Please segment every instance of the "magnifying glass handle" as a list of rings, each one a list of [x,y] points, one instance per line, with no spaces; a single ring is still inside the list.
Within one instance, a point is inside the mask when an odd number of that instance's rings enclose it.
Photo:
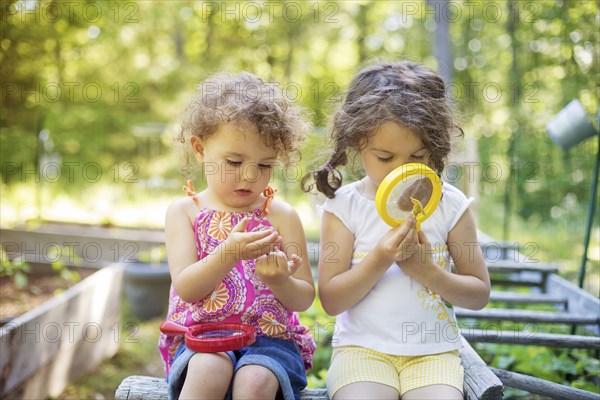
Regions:
[[[188,329],[188,328],[182,325],[176,323],[172,321],[165,321],[161,323],[160,327],[160,331],[165,334],[168,335],[172,336],[177,335],[182,335],[186,333]]]

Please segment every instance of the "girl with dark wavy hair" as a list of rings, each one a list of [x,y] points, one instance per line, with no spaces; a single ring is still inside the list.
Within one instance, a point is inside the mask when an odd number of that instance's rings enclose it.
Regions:
[[[379,63],[363,69],[352,81],[341,106],[333,116],[331,132],[333,154],[323,166],[305,176],[302,183],[305,191],[317,190],[327,196],[322,213],[318,290],[321,303],[328,314],[337,316],[333,340],[334,349],[327,377],[328,395],[334,399],[462,399],[463,371],[458,350],[462,344],[453,309],[454,305],[477,310],[484,307],[489,299],[490,281],[477,238],[474,218],[469,208],[471,201],[458,189],[444,182],[439,206],[421,225],[421,230],[417,232],[415,218],[410,216],[402,225],[392,229],[378,215],[374,199],[379,185],[391,171],[407,163],[423,163],[441,175],[450,151],[453,137],[462,134],[456,123],[444,82],[439,75],[425,66],[409,62]],[[362,179],[342,186],[343,168],[352,157],[358,157],[365,171]]]

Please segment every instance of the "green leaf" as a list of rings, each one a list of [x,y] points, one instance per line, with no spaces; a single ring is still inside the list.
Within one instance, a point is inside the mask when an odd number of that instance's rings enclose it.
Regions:
[[[28,276],[20,271],[17,271],[14,277],[14,281],[16,286],[20,289],[22,289],[26,287],[28,283]]]

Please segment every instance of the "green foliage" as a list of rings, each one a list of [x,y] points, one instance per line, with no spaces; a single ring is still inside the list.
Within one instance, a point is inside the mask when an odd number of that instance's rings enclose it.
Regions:
[[[4,250],[0,248],[0,277],[6,276],[11,278],[17,288],[22,289],[26,289],[28,282],[28,275],[30,271],[30,265],[21,259],[23,258],[18,257],[12,260],[8,258]]]
[[[566,349],[549,347],[483,343],[475,343],[474,347],[478,353],[488,365],[497,368],[517,372],[560,384],[598,393],[600,382],[599,370],[600,366],[597,351],[590,349]],[[507,321],[499,322],[467,321],[460,321],[461,327],[471,329],[476,328],[491,331],[506,331],[524,335],[533,335],[541,332],[565,334],[570,334],[570,328],[564,325],[526,324]],[[507,392],[507,398],[515,399],[530,398],[532,394],[512,389]],[[532,307],[528,306],[528,309],[545,310],[543,306]]]
[[[335,327],[335,318],[328,316],[323,309],[321,305],[317,294],[316,299],[308,310],[300,314],[301,323],[310,329],[316,345],[316,349],[313,358],[313,368],[307,372],[307,378],[309,383],[309,387],[325,387],[325,381],[330,362],[332,350],[331,342]]]
[[[153,265],[155,265],[166,262],[167,257],[166,248],[163,244],[159,246],[155,246],[148,250],[140,251],[137,257],[139,261]]]
[[[599,108],[593,78],[598,76],[597,8],[594,1],[558,2],[547,0],[536,2],[507,1],[490,4],[457,1],[443,7],[438,16],[425,0],[396,5],[392,2],[295,2],[278,4],[213,2],[171,3],[159,1],[102,2],[48,7],[39,2],[10,2],[4,3],[3,38],[0,44],[0,72],[3,77],[2,112],[0,122],[3,183],[50,184],[74,196],[83,193],[98,181],[120,184],[136,183],[143,187],[153,177],[181,179],[173,160],[165,156],[179,116],[192,88],[208,74],[218,70],[247,70],[278,82],[292,101],[309,109],[316,127],[324,127],[333,108],[358,67],[375,59],[413,59],[435,67],[442,61],[432,58],[434,29],[440,18],[448,19],[453,73],[450,90],[463,116],[463,127],[468,137],[478,140],[480,196],[484,201],[503,202],[507,190],[510,210],[527,220],[540,221],[580,209],[587,201],[588,182],[596,143],[579,145],[566,156],[547,139],[545,124],[570,100],[578,97],[591,114]],[[59,180],[48,176],[34,177],[33,171],[41,167],[37,134],[43,127],[49,130],[63,171]],[[149,136],[136,134],[136,128],[151,123],[164,126]],[[298,196],[298,181],[282,181],[287,195]]]
[[[593,354],[593,350],[572,350],[533,346],[522,346],[491,344],[477,344],[476,348],[478,352],[489,365],[498,368],[513,371],[557,383],[597,393],[600,383],[598,373],[600,366],[599,360]],[[515,393],[512,398],[521,398]]]
[[[58,273],[61,279],[67,282],[74,283],[79,282],[81,278],[78,272],[71,269],[61,260],[51,263],[52,270]]]

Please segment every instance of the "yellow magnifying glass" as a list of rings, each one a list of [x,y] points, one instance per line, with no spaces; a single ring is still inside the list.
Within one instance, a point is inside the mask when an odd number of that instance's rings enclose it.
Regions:
[[[415,215],[417,232],[420,228],[420,224],[432,214],[440,202],[442,190],[442,183],[440,177],[429,167],[420,163],[410,163],[398,167],[387,175],[378,187],[375,199],[377,211],[385,222],[392,227],[400,226],[411,214]]]

